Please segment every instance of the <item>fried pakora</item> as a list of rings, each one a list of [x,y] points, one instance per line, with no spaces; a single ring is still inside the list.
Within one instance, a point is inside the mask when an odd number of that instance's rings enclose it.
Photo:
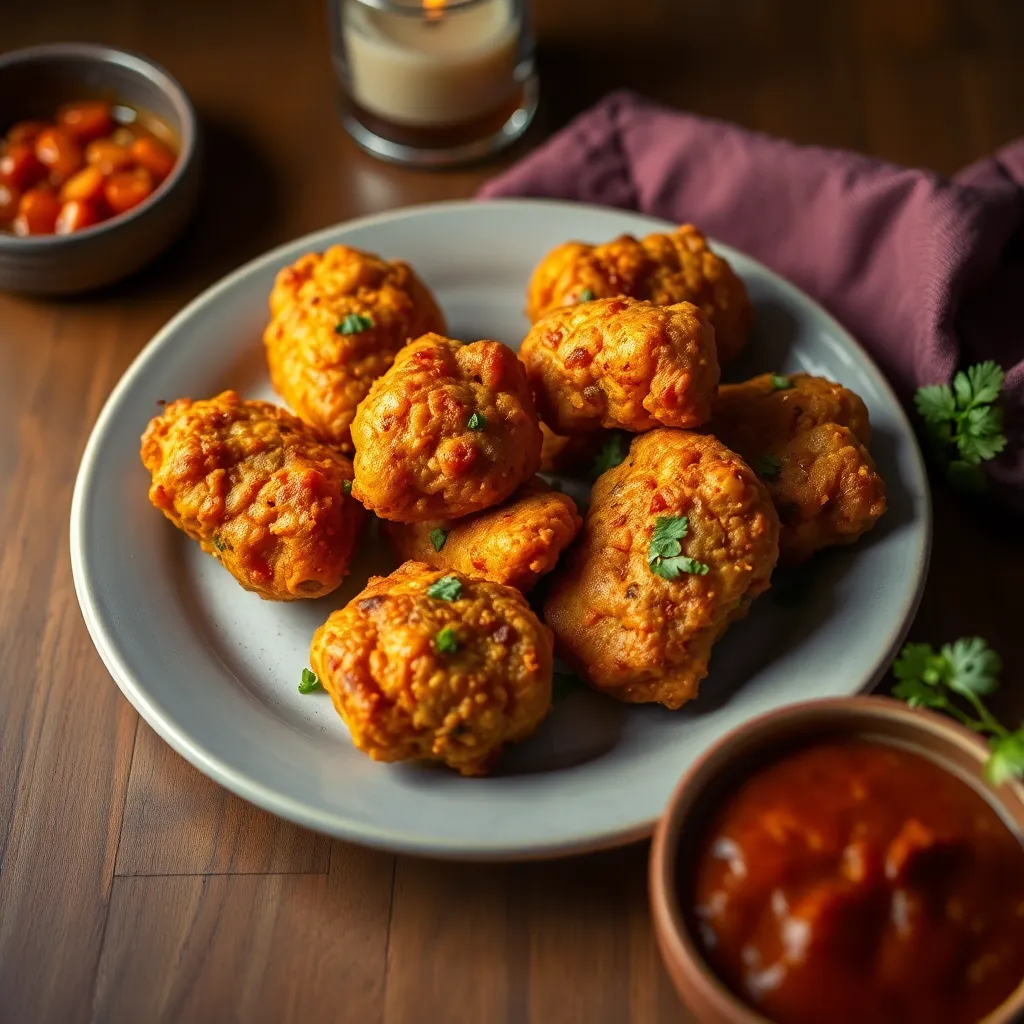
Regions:
[[[525,370],[513,351],[501,343],[485,340],[464,344],[432,333],[401,349],[389,371],[375,382],[353,421],[352,435],[356,450],[353,495],[381,518],[407,523],[457,518],[501,503],[536,472],[540,464],[541,432]]]
[[[363,591],[315,632],[309,662],[350,730],[355,745],[376,761],[426,760],[443,762],[465,775],[485,775],[505,745],[526,739],[544,719],[551,706],[553,643],[551,631],[541,623],[518,591],[498,584],[408,561],[388,577],[372,577]]]
[[[800,563],[825,547],[852,543],[872,528],[886,509],[885,486],[865,445],[871,434],[867,409],[858,395],[824,378],[797,373],[788,377],[766,374],[741,384],[723,386],[713,404],[713,418],[709,430],[740,455],[755,469],[766,485],[781,520],[780,557],[784,563]]]
[[[737,356],[745,343],[753,318],[753,310],[744,284],[727,262],[708,247],[704,234],[688,223],[670,234],[654,233],[640,240],[628,235],[598,246],[573,241],[557,247],[542,260],[533,273],[527,294],[527,314],[533,322],[559,307],[593,299],[625,295],[667,306],[687,300],[701,308],[715,329],[719,360],[724,364]]]
[[[660,428],[634,438],[626,461],[602,474],[594,487],[580,542],[571,550],[567,563],[553,575],[544,607],[544,620],[553,628],[559,653],[595,688],[626,702],[657,702],[675,710],[698,695],[698,684],[707,674],[712,647],[732,622],[745,615],[753,599],[768,588],[778,555],[779,521],[765,487],[741,459],[712,436]]]
[[[558,434],[577,434],[604,428],[619,428],[637,432],[660,426],[697,427],[709,420],[711,400],[719,380],[714,331],[699,308],[688,302],[664,307],[626,297],[594,301],[557,309],[536,322],[521,345],[520,353],[536,395],[540,416]]]
[[[345,493],[353,477],[351,462],[321,442],[311,429],[288,412],[264,401],[242,401],[234,391],[226,391],[213,398],[194,402],[188,399],[175,400],[150,422],[142,438],[141,458],[152,477],[149,500],[177,526],[223,564],[244,588],[272,601],[320,597],[333,591],[347,574],[351,553],[367,515],[362,507]]]
[[[396,352],[410,340],[432,331],[446,332],[445,320],[432,294],[406,263],[385,259],[339,244],[321,254],[309,253],[279,273],[270,296],[271,320],[263,336],[272,382],[277,392],[300,418],[317,429],[327,441],[351,453],[350,426],[358,405],[368,392],[371,384],[391,366]]]
[[[456,520],[437,520],[412,524],[386,523],[385,532],[399,557],[424,563],[438,569],[452,569],[526,591],[542,576],[554,568],[562,551],[572,542],[582,524],[575,502],[568,495],[552,490],[539,478],[535,477],[524,485],[504,504]]]

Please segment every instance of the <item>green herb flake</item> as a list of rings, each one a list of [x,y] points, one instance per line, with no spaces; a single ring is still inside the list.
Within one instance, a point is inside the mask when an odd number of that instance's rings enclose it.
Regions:
[[[360,333],[371,329],[374,325],[372,318],[366,315],[355,313],[348,313],[335,328],[335,333],[343,335],[351,335]]]
[[[794,386],[787,376],[773,373],[771,375],[771,384],[773,390],[787,390],[793,388]]]
[[[438,652],[445,654],[455,653],[459,647],[458,637],[455,631],[452,627],[444,627],[435,635],[435,646]]]
[[[777,476],[781,467],[781,460],[778,456],[771,454],[765,454],[758,458],[755,465],[755,470],[758,476],[767,479],[771,479]]]
[[[352,491],[352,480],[344,480],[342,483],[342,488],[343,492],[346,496],[350,496]]]
[[[481,414],[477,412],[473,412],[470,416],[467,422],[467,428],[471,431],[482,431],[486,426],[486,418]]]
[[[681,541],[687,536],[689,519],[685,516],[667,517],[663,516],[656,519],[649,550],[648,562],[652,573],[668,580],[674,580],[681,574],[706,575],[709,570],[707,565],[681,553]]]
[[[308,694],[314,692],[323,688],[321,683],[316,674],[308,668],[303,668],[300,682],[298,686],[298,692],[302,694]]]
[[[1024,726],[1012,731],[1002,725],[989,710],[981,697],[997,690],[1002,664],[1001,657],[980,637],[958,639],[937,651],[929,644],[907,643],[892,666],[897,682],[892,692],[911,706],[945,712],[967,727],[989,739],[990,754],[986,766],[986,777],[996,785],[1014,778],[1024,778]]]
[[[212,544],[218,552],[224,552],[229,546],[218,534],[214,534],[212,538]]]
[[[594,461],[591,474],[595,479],[608,470],[622,463],[628,454],[629,445],[624,434],[620,432],[615,432],[610,434]]]
[[[439,579],[429,586],[426,592],[429,597],[440,599],[446,601],[453,601],[458,599],[462,593],[462,585],[459,579],[454,576],[448,576]]]
[[[594,300],[595,295],[591,288],[585,288],[579,293],[579,302],[588,302]]]
[[[448,536],[448,532],[440,528],[433,528],[429,534],[429,539],[435,551],[440,552],[444,546]]]

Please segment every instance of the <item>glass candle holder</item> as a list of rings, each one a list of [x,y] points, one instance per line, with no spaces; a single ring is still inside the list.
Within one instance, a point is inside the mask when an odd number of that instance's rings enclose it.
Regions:
[[[538,93],[527,0],[328,0],[333,60],[342,91],[344,125],[359,146],[384,159],[417,166],[446,166],[482,158],[507,146],[523,134],[536,112]]]

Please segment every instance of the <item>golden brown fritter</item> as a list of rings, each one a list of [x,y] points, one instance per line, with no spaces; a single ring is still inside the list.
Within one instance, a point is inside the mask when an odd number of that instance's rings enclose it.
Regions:
[[[539,477],[526,483],[504,504],[456,520],[436,520],[413,524],[387,523],[385,532],[399,557],[424,563],[439,569],[452,569],[527,591],[544,575],[554,568],[562,551],[572,542],[582,524],[574,500],[565,494],[551,490]]]
[[[548,254],[535,269],[528,289],[527,314],[533,322],[556,308],[584,301],[586,297],[601,298],[625,295],[666,306],[688,300],[702,309],[715,329],[719,360],[724,364],[735,357],[743,347],[753,319],[752,307],[743,281],[737,277],[728,263],[709,249],[704,235],[692,225],[683,225],[670,234],[654,233],[641,240],[625,235],[601,246],[572,242],[561,245]]]
[[[594,486],[581,540],[553,576],[543,618],[554,630],[559,651],[593,687],[627,702],[657,702],[674,709],[697,696],[699,682],[706,676],[712,647],[730,623],[744,615],[753,599],[768,588],[778,554],[779,521],[764,486],[740,458],[711,436],[659,428],[634,439],[627,460],[602,475]]]
[[[142,438],[141,459],[152,475],[150,501],[176,525],[222,563],[243,586],[266,599],[283,600],[320,597],[336,589],[348,571],[350,555],[367,515],[360,505],[345,494],[345,484],[354,477],[349,461],[322,443],[310,428],[286,411],[263,401],[242,401],[234,391],[226,391],[209,400],[178,399],[150,422]]]
[[[625,297],[600,300],[558,309],[536,322],[521,345],[520,353],[536,395],[540,416],[556,433],[571,434],[606,428],[619,428],[637,432],[659,426],[698,427],[710,418],[710,404],[720,377],[713,331],[703,313],[689,302],[664,307]]]
[[[713,404],[713,418],[709,430],[742,456],[762,477],[781,520],[780,559],[788,564],[803,561],[824,547],[852,543],[873,527],[886,508],[885,487],[865,446],[871,432],[865,403],[855,393],[823,378],[796,373],[788,378],[793,387],[779,388],[782,379],[766,374],[739,385],[723,385]]]
[[[310,650],[311,664],[349,729],[355,745],[376,761],[439,760],[465,775],[485,774],[506,744],[525,740],[543,720],[551,706],[553,643],[552,632],[537,619],[518,590],[408,561],[388,577],[372,577],[362,592],[316,631]],[[442,579],[446,581],[439,591],[430,587]]]
[[[309,253],[279,273],[270,296],[272,318],[263,335],[273,386],[299,417],[317,429],[330,442],[351,453],[350,427],[357,405],[365,397],[373,381],[391,366],[396,352],[410,340],[432,331],[446,332],[445,320],[433,296],[408,265],[339,245],[319,254]]]
[[[869,415],[863,400],[854,392],[825,378],[802,373],[786,375],[765,373],[738,384],[722,384],[712,404],[712,418],[725,442],[738,451],[749,448],[769,433],[774,437],[791,437],[812,427],[827,423],[835,423],[848,427],[865,446],[870,443]]]
[[[356,450],[354,495],[380,517],[405,523],[457,518],[502,502],[537,471],[540,462],[541,432],[524,368],[511,349],[501,343],[485,340],[464,344],[431,333],[401,350],[390,370],[376,381],[358,411],[351,431]]]

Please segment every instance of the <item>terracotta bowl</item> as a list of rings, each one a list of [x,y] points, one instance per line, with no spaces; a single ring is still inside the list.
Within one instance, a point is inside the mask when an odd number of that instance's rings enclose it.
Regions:
[[[129,274],[156,256],[181,231],[196,203],[199,186],[199,144],[196,115],[184,90],[164,69],[140,56],[101,45],[82,43],[61,43],[33,47],[0,55],[0,134],[19,119],[50,118],[60,103],[96,98],[113,99],[147,110],[165,122],[179,139],[178,159],[169,177],[137,208],[71,235],[43,235],[24,238],[0,231],[0,290],[31,294],[70,294],[100,287]]]
[[[651,850],[649,880],[653,917],[660,950],[675,988],[698,1019],[706,1024],[768,1024],[765,1018],[738,999],[720,982],[705,962],[681,912],[676,883],[676,864],[687,857],[687,843],[700,839],[700,823],[722,795],[759,763],[792,745],[843,735],[894,741],[906,748],[918,750],[976,788],[1017,832],[1024,832],[1024,788],[1015,783],[993,788],[982,776],[987,747],[976,735],[943,716],[915,709],[890,698],[861,697],[807,702],[759,717],[726,735],[694,764],[678,785],[658,825]],[[1010,1024],[1024,1016],[1024,980],[1009,998],[979,1024]]]

